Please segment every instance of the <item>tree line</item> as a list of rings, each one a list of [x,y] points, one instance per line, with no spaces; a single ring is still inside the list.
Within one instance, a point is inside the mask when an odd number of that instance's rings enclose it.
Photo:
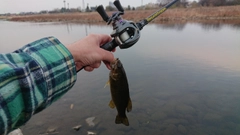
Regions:
[[[240,0],[196,0],[192,2],[191,2],[188,0],[182,0],[178,1],[175,5],[177,7],[185,7],[193,5],[196,6],[223,6],[236,5],[240,5]],[[172,1],[173,0],[157,0],[157,2],[159,5],[163,5],[168,3]]]
[[[199,0],[199,2],[198,3],[202,6],[220,6],[235,5],[239,5],[240,4],[240,0]]]

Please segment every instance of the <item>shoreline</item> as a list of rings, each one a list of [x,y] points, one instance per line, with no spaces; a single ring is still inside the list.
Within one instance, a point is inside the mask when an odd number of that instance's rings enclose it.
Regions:
[[[216,7],[208,7],[186,8],[179,8],[169,9],[165,12],[156,18],[151,22],[155,23],[161,23],[176,22],[174,21],[181,22],[194,22],[223,20],[230,21],[240,22],[240,5],[236,6],[232,6]],[[0,19],[2,19],[10,21],[29,22],[64,22],[85,23],[105,23],[97,12],[85,12],[83,13],[71,13],[49,14],[29,15],[15,16],[11,16],[3,18],[4,17],[0,17]],[[127,20],[131,20],[132,21],[137,22],[147,17],[159,9],[152,9],[150,10],[141,10],[129,11],[125,11],[125,13],[122,17]],[[108,16],[112,14],[112,12],[107,12]]]

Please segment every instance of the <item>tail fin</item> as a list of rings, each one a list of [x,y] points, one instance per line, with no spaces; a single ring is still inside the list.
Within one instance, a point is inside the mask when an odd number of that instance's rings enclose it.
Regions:
[[[126,117],[121,117],[118,115],[117,114],[115,121],[116,124],[121,124],[121,123],[125,125],[125,126],[129,126],[129,122],[127,117],[125,116]]]

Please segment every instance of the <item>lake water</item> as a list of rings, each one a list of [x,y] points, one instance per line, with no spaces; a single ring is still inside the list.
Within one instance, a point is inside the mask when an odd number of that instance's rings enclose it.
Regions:
[[[129,49],[123,50],[117,49],[115,56],[122,61],[128,77],[131,97],[133,105],[132,111],[127,114],[130,124],[129,128],[123,125],[116,125],[114,122],[117,111],[108,107],[110,99],[110,94],[109,87],[103,88],[107,81],[109,72],[104,65],[90,73],[84,71],[78,72],[78,79],[75,85],[69,92],[56,102],[49,107],[38,114],[34,115],[30,121],[25,125],[21,127],[24,135],[33,135],[46,134],[49,129],[56,130],[51,134],[66,135],[86,135],[89,130],[100,135],[144,135],[148,134],[169,135],[235,135],[240,134],[240,29],[239,25],[218,24],[219,25],[206,24],[188,23],[186,24],[148,24],[141,32],[141,37],[138,43]],[[5,53],[10,52],[26,44],[43,37],[50,36],[55,36],[63,43],[67,45],[91,33],[101,33],[110,34],[112,30],[111,26],[99,25],[87,25],[64,23],[25,23],[0,21],[0,52]],[[85,120],[90,117],[95,117],[95,126],[89,126]],[[72,127],[82,125],[81,129],[78,131],[73,130]]]

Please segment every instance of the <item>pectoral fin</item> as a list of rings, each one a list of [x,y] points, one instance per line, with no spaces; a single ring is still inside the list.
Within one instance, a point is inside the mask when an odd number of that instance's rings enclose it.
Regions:
[[[115,109],[115,105],[112,99],[109,104],[109,107],[113,109],[114,107]]]
[[[127,112],[130,112],[132,109],[132,103],[130,98],[129,97],[127,108]]]
[[[104,88],[108,85],[110,85],[110,80],[108,80],[105,85]]]

